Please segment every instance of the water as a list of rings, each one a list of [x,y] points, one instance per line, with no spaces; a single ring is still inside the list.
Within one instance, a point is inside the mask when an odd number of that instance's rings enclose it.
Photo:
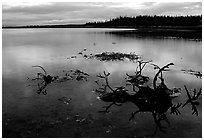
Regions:
[[[146,60],[153,60],[153,63],[163,66],[172,61],[175,65],[170,67],[172,71],[164,73],[165,82],[169,88],[178,87],[182,87],[182,95],[175,101],[185,101],[187,97],[184,90],[184,84],[190,89],[201,89],[201,79],[181,71],[182,69],[189,70],[202,71],[202,42],[193,40],[169,38],[147,37],[142,37],[129,34],[124,35],[122,29],[3,29],[2,34],[2,92],[3,137],[144,137],[154,132],[155,125],[151,114],[145,113],[141,113],[135,116],[135,121],[128,121],[131,112],[136,111],[137,107],[130,103],[126,103],[120,107],[114,106],[110,109],[112,113],[106,114],[97,113],[107,104],[97,99],[97,95],[91,91],[99,87],[95,82],[97,73],[102,73],[103,71],[110,72],[109,82],[111,86],[118,86],[125,85],[125,81],[126,73],[133,74],[137,64],[130,62],[103,62],[96,60],[88,60],[76,54],[85,48],[87,49],[86,53],[101,53],[105,51],[127,53],[134,52],[142,57]],[[202,119],[202,113],[201,104],[198,108],[199,112],[199,116],[195,116],[191,115],[191,105],[182,108],[180,116],[172,115],[167,112],[171,125],[167,130],[167,134],[158,131],[155,137],[201,137]],[[37,73],[43,71],[39,68],[33,68],[34,65],[38,65],[43,66],[48,74],[63,77],[64,75],[63,70],[74,70],[79,69],[89,74],[88,81],[81,81],[71,80],[64,82],[58,82],[52,83],[46,87],[48,95],[36,94],[37,87],[37,83],[31,79],[36,77]],[[151,80],[156,72],[151,65],[147,65],[143,74],[150,76]],[[64,97],[71,98],[70,104],[65,104],[57,99]],[[74,55],[77,55],[77,59],[66,59]]]

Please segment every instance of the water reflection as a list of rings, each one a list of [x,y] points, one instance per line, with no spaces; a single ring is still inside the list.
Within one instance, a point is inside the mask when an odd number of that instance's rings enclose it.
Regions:
[[[3,91],[2,95],[3,109],[3,134],[7,136],[12,132],[9,136],[26,137],[38,137],[42,136],[63,137],[117,137],[119,133],[121,137],[132,137],[139,133],[143,134],[152,133],[153,126],[148,129],[143,127],[146,122],[151,124],[150,116],[146,115],[142,116],[138,115],[134,117],[142,123],[136,126],[126,121],[130,118],[129,113],[134,111],[135,106],[131,106],[129,103],[118,108],[111,107],[112,113],[105,115],[98,114],[97,111],[105,104],[96,99],[96,94],[90,91],[98,88],[102,81],[96,81],[96,76],[104,70],[111,73],[109,81],[111,87],[121,87],[120,91],[124,90],[123,86],[132,91],[132,86],[126,87],[126,83],[127,73],[134,78],[135,71],[137,64],[126,60],[107,62],[96,59],[83,59],[82,54],[90,55],[101,54],[104,52],[118,52],[119,55],[132,52],[146,60],[153,60],[154,63],[160,66],[173,62],[176,66],[171,68],[171,71],[164,73],[165,84],[170,89],[177,87],[182,87],[181,92],[185,93],[184,84],[188,88],[190,95],[195,93],[191,90],[195,88],[198,90],[201,86],[201,79],[194,77],[194,75],[186,74],[180,70],[185,70],[202,71],[201,60],[202,55],[201,46],[201,42],[179,39],[162,39],[130,37],[131,36],[121,37],[114,34],[102,33],[99,32],[113,31],[110,29],[19,29],[17,30],[3,30],[2,39],[2,65]],[[183,128],[179,132],[174,131],[166,135],[158,133],[154,137],[190,137],[189,128],[195,137],[201,137],[201,110],[200,106],[196,106],[199,113],[199,117],[189,116],[189,111],[192,105],[188,103],[182,110],[181,115],[182,120],[175,117],[171,117],[171,122],[177,124],[178,128]],[[146,65],[142,74],[150,77],[148,82],[151,84],[154,76],[156,72],[152,66]],[[189,98],[181,93],[180,98],[176,98],[173,102],[173,110],[180,107],[179,102],[185,103]],[[46,90],[46,96],[41,96],[35,93],[39,87]],[[43,73],[38,80],[31,81],[27,80],[27,76],[30,78],[36,78],[36,74],[40,72]],[[61,127],[60,132],[54,136],[46,133],[54,131],[58,132],[55,126]],[[40,65],[46,70],[46,74],[39,68],[33,68],[33,66]],[[32,128],[27,129],[27,122],[32,123]],[[57,78],[50,83],[48,75],[53,78]],[[83,117],[81,118],[75,118],[76,113]],[[84,79],[85,73],[88,74],[87,81]],[[40,130],[33,131],[36,127]],[[188,128],[185,127],[188,121]],[[67,129],[62,129],[64,125]],[[45,86],[46,80],[48,84]],[[63,102],[70,103],[68,105]],[[69,134],[66,133],[69,129]],[[195,129],[199,130],[198,133]]]
[[[166,30],[154,30],[148,31],[146,30],[142,31],[144,30],[130,29],[128,30],[120,30],[112,31],[100,32],[102,33],[109,34],[114,36],[118,36],[120,38],[145,38],[152,39],[150,38],[157,39],[164,39],[168,38],[173,39],[178,39],[180,38],[185,39],[189,39],[197,41],[201,41],[202,40],[200,34],[200,33],[193,32],[175,31],[177,30],[172,31]]]

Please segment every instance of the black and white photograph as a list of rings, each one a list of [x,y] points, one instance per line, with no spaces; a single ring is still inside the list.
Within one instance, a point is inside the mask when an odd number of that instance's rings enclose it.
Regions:
[[[137,1],[46,1],[2,1],[2,8],[2,134],[2,138],[202,138],[202,1],[196,1]]]

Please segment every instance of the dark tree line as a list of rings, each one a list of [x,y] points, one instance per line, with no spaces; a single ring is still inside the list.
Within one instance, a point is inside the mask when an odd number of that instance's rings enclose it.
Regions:
[[[85,25],[96,26],[128,26],[135,27],[140,26],[144,27],[157,26],[189,26],[202,26],[202,15],[196,16],[155,16],[141,15],[133,17],[121,16],[113,19],[107,20],[103,22],[90,22],[85,24]]]

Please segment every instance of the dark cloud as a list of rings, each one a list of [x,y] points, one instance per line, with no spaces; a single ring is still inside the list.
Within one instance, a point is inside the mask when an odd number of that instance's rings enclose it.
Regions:
[[[153,2],[139,3],[121,3],[107,2],[103,3],[77,2],[76,3],[72,2],[58,2],[56,3],[51,3],[35,5],[12,5],[12,6],[3,3],[2,8],[2,21],[3,25],[10,25],[45,24],[61,24],[78,23],[82,23],[99,20],[104,20],[120,16],[127,16],[148,15],[193,15],[202,13],[202,3],[193,2],[189,3],[190,2],[176,3],[157,3]]]

